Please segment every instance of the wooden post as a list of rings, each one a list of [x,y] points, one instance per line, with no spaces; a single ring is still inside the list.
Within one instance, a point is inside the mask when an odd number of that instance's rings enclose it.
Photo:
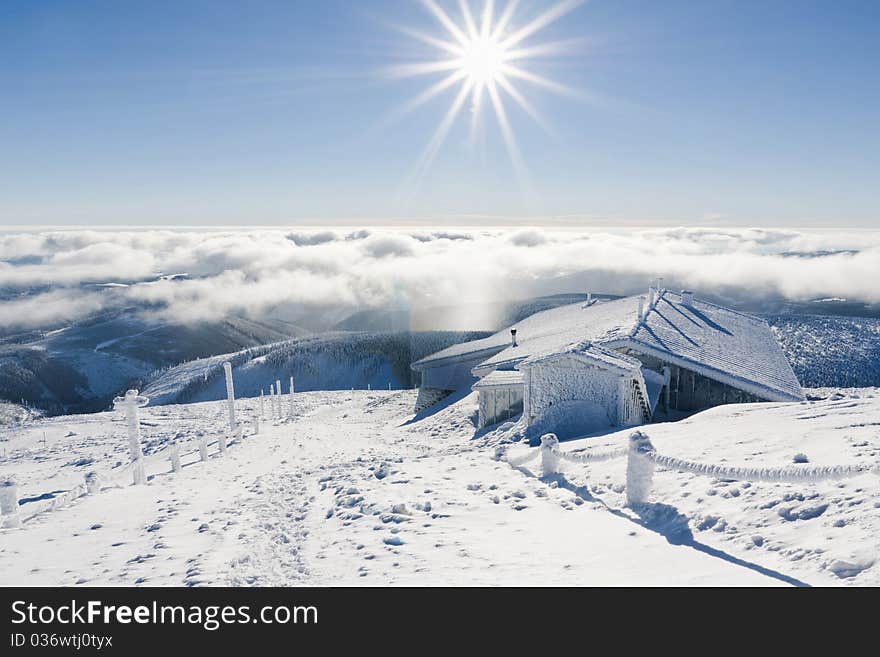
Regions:
[[[559,457],[553,452],[558,448],[559,442],[557,436],[553,433],[543,434],[541,441],[542,477],[559,473]]]
[[[218,436],[218,447],[220,455],[225,455],[227,451],[227,437],[225,433],[221,432]]]
[[[276,379],[276,389],[275,400],[277,417],[279,420],[282,419],[282,412],[281,395],[282,395],[280,379]]]
[[[200,460],[205,463],[208,459],[207,441],[207,437],[203,434],[198,437]]]
[[[274,384],[270,384],[269,392],[270,402],[270,406],[273,418],[277,417],[276,416],[275,411],[275,403],[274,399],[275,397],[274,388]]]
[[[2,515],[2,527],[7,528],[17,528],[21,526],[21,521],[19,511],[18,486],[12,479],[8,479],[0,485],[0,515]]]
[[[260,419],[265,419],[264,406],[264,393],[263,389],[261,389],[260,394],[259,415]]]

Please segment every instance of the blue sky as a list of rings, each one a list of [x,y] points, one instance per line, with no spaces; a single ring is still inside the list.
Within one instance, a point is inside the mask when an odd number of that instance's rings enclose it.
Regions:
[[[579,91],[575,97],[560,95],[523,82],[516,86],[545,117],[550,134],[507,98],[506,108],[528,171],[527,184],[516,174],[491,111],[479,139],[470,139],[467,106],[421,180],[412,180],[418,158],[456,93],[453,88],[395,122],[388,117],[440,76],[394,79],[388,68],[440,56],[439,52],[393,29],[403,24],[441,37],[443,29],[417,0],[95,2],[3,0],[0,9],[0,225],[396,224],[555,223],[874,227],[880,217],[880,88],[875,75],[880,56],[880,2],[706,0],[651,2],[596,0],[584,4],[528,39],[531,44],[577,39],[578,43],[556,57],[527,62],[524,67]],[[521,0],[512,25],[522,26],[553,3]],[[438,0],[458,20],[458,3]],[[469,0],[476,14],[483,0]]]

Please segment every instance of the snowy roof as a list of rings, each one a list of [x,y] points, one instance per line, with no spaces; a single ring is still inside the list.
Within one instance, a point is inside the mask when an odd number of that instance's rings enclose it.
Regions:
[[[582,352],[598,359],[611,358],[610,364],[625,365],[616,361],[624,356],[610,349],[627,348],[677,364],[766,399],[777,401],[798,401],[804,398],[800,385],[768,324],[762,319],[697,299],[685,306],[678,294],[664,290],[643,321],[638,321],[639,296],[633,296],[591,305],[580,302],[536,313],[512,327],[517,329],[517,346],[511,346],[509,328],[487,338],[456,345],[414,363],[417,369],[432,366],[448,358],[474,358],[486,356],[472,371],[479,376],[496,370],[510,370],[556,354]]]
[[[474,389],[503,387],[523,385],[524,381],[524,373],[514,370],[497,370],[492,372],[475,383],[472,387]]]
[[[618,346],[626,346],[642,353],[654,355],[765,398],[777,401],[799,401],[804,399],[802,389],[789,363],[768,324],[760,318],[696,299],[689,305],[682,304],[680,295],[666,291],[661,296],[643,322],[633,327],[629,338]]]
[[[600,345],[588,341],[572,345],[566,349],[547,353],[537,354],[522,361],[517,365],[518,369],[525,369],[541,363],[571,356],[587,362],[591,361],[600,366],[610,367],[629,372],[641,369],[643,363],[631,356],[605,348]]]
[[[448,359],[462,359],[479,356],[483,352],[487,359],[484,363],[494,363],[487,369],[496,369],[496,362],[509,361],[512,365],[537,352],[551,353],[570,344],[601,336],[603,326],[612,327],[624,325],[626,315],[631,314],[630,328],[635,322],[637,311],[637,298],[608,301],[593,300],[589,305],[583,301],[542,311],[529,316],[519,322],[488,337],[451,346],[413,363],[413,369],[422,369]],[[510,328],[517,328],[517,347],[511,347]],[[622,335],[626,335],[628,331],[623,329]]]
[[[589,306],[582,302],[563,306],[532,315],[515,326],[517,330],[517,346],[509,346],[509,329],[507,346],[482,362],[474,371],[511,368],[528,358],[536,358],[561,352],[574,350],[578,345],[591,342],[598,343],[626,337],[638,318],[638,297],[628,297],[601,303],[594,303]]]

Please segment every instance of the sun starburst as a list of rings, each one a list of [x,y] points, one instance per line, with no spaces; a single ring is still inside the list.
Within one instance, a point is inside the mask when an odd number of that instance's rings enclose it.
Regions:
[[[575,93],[563,85],[526,69],[529,59],[563,54],[571,42],[546,43],[533,46],[525,45],[528,39],[584,2],[586,0],[560,0],[519,28],[514,28],[518,0],[509,0],[497,15],[494,0],[484,0],[480,15],[475,17],[468,0],[458,0],[460,16],[458,22],[434,0],[422,0],[422,4],[445,31],[442,37],[409,28],[398,28],[403,32],[438,51],[437,57],[422,62],[398,66],[390,71],[395,77],[404,77],[433,75],[442,77],[401,108],[401,113],[410,112],[446,91],[456,87],[452,102],[419,158],[415,174],[419,179],[434,160],[456,120],[469,100],[471,110],[470,131],[472,141],[480,124],[485,100],[491,106],[507,151],[516,172],[523,180],[526,175],[524,163],[505,104],[508,98],[546,130],[546,123],[524,93],[518,89],[517,83],[535,86],[557,93]]]

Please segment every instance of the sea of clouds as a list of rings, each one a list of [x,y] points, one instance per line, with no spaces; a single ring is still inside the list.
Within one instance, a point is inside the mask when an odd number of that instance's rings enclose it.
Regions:
[[[811,231],[772,229],[659,228],[650,230],[492,228],[482,229],[356,229],[76,230],[0,232],[0,327],[7,329],[44,327],[83,318],[105,309],[134,306],[163,319],[185,322],[219,319],[234,313],[257,317],[286,308],[413,308],[501,300],[572,291],[625,294],[645,289],[650,279],[662,275],[669,287],[686,287],[712,294],[742,293],[799,300],[834,297],[880,303],[880,231]]]

